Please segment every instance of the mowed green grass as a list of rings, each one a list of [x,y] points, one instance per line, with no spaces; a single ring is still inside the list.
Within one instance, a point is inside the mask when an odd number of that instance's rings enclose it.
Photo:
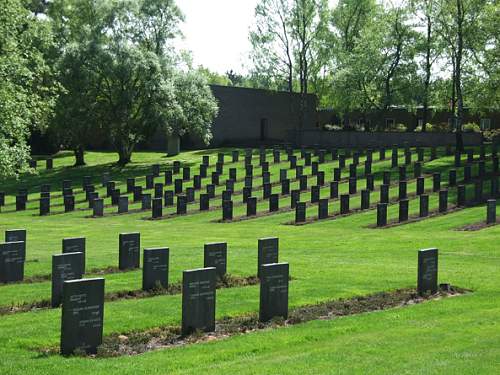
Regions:
[[[475,232],[458,232],[455,228],[485,219],[485,207],[477,207],[416,223],[383,230],[366,228],[375,222],[375,211],[369,211],[342,218],[301,226],[282,225],[294,218],[294,211],[235,223],[215,223],[221,216],[220,210],[159,221],[144,220],[148,212],[94,219],[87,218],[89,211],[43,217],[36,216],[38,204],[33,200],[25,212],[11,213],[14,198],[9,195],[0,217],[0,231],[25,227],[28,231],[26,276],[50,274],[51,254],[61,253],[61,240],[66,237],[85,236],[87,240],[87,267],[91,269],[118,265],[118,233],[141,231],[141,247],[170,247],[170,282],[181,281],[182,270],[203,267],[203,243],[218,241],[228,241],[228,272],[241,277],[256,274],[257,238],[275,236],[280,237],[280,261],[289,262],[293,281],[290,285],[290,307],[412,286],[416,283],[417,250],[436,246],[440,251],[440,281],[472,289],[472,294],[403,308],[258,332],[212,342],[150,352],[137,356],[107,359],[69,358],[40,355],[36,349],[58,346],[60,330],[60,309],[0,316],[0,374],[53,374],[65,371],[72,374],[246,373],[250,374],[341,373],[448,373],[459,374],[496,373],[500,366],[500,225]],[[73,157],[63,154],[54,160],[54,170],[46,172],[39,162],[40,175],[23,177],[20,182],[9,180],[0,183],[0,189],[13,195],[17,184],[29,187],[34,192],[41,183],[51,182],[53,190],[59,191],[62,179],[73,178],[73,186],[79,189],[83,175],[93,175],[96,183],[103,171],[111,169],[112,178],[124,186],[127,176],[145,176],[153,163],[160,163],[163,171],[174,160],[157,153],[135,153],[131,165],[122,170],[114,166],[116,155],[108,153],[87,153],[88,167],[71,168]],[[179,295],[105,303],[105,334],[180,324],[181,300]],[[217,318],[258,312],[259,287],[217,290]],[[0,286],[0,306],[50,298],[50,282]],[[141,283],[141,271],[106,275],[106,291],[138,289]],[[194,175],[203,154],[211,154],[211,164],[215,163],[217,150],[185,152],[176,158],[194,167]],[[454,161],[452,156],[425,163],[424,172],[443,171],[443,183],[447,180],[445,173]],[[326,171],[326,181],[330,180],[335,163],[329,162],[319,169]],[[227,176],[229,166],[238,166],[238,178],[244,175],[242,162],[224,167]],[[388,161],[373,166],[377,174],[390,166]],[[397,217],[397,206],[390,206],[389,217]],[[278,167],[270,163],[275,181]],[[418,201],[411,201],[411,212],[415,211]],[[304,199],[310,200],[310,193],[303,193]],[[438,205],[433,196],[430,207]],[[107,208],[106,212],[114,212],[117,208]],[[391,189],[391,197],[398,191]]]

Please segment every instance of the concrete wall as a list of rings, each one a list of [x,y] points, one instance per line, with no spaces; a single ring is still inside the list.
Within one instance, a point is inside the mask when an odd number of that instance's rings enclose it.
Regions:
[[[351,148],[374,146],[372,147],[389,146],[396,144],[401,145],[406,142],[412,146],[441,146],[449,144],[452,145],[456,142],[455,134],[449,133],[420,133],[408,132],[404,133],[392,132],[342,132],[344,131],[333,132],[318,130],[308,130],[302,132],[302,144],[306,146],[319,145],[326,147],[353,147]],[[473,133],[463,133],[464,145],[476,145],[482,143],[482,138],[481,134]],[[289,136],[293,139],[293,134]]]

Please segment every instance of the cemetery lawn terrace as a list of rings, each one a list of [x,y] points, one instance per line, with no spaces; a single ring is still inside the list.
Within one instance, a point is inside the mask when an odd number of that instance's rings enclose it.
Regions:
[[[254,332],[225,339],[149,352],[140,355],[97,359],[41,354],[40,349],[59,346],[61,309],[48,309],[0,316],[0,374],[200,374],[328,374],[332,373],[491,374],[500,370],[500,225],[472,232],[454,230],[486,219],[484,205],[409,224],[386,229],[367,228],[376,222],[376,210],[301,226],[283,224],[294,220],[295,211],[230,223],[219,223],[221,209],[156,221],[144,220],[152,215],[149,211],[92,219],[88,210],[38,217],[39,185],[50,183],[54,194],[59,194],[63,179],[72,179],[75,190],[79,190],[83,176],[90,175],[103,196],[105,190],[100,183],[100,177],[106,170],[124,191],[127,177],[140,177],[137,182],[143,185],[153,163],[160,163],[162,172],[176,159],[192,167],[191,176],[196,174],[203,155],[210,155],[211,170],[217,159],[217,152],[226,152],[226,162],[231,159],[231,149],[190,151],[169,159],[160,153],[134,153],[131,164],[123,168],[116,166],[117,154],[94,152],[86,153],[87,166],[74,168],[72,153],[59,153],[54,160],[54,169],[46,171],[43,163],[38,161],[39,174],[0,182],[0,190],[7,191],[6,204],[0,215],[0,234],[9,229],[25,228],[28,232],[25,277],[50,274],[51,256],[60,253],[62,238],[85,236],[87,244],[86,255],[87,270],[118,266],[118,233],[141,232],[141,248],[166,247],[170,249],[170,283],[181,282],[183,270],[203,267],[203,244],[211,242],[228,242],[228,274],[245,277],[257,274],[257,239],[265,237],[279,237],[280,261],[290,263],[290,308],[321,302],[416,286],[418,249],[439,248],[439,282],[473,290],[469,294],[393,309]],[[181,321],[181,294],[105,302],[104,334],[138,331],[161,326],[179,326]],[[217,290],[216,318],[256,314],[259,307],[259,285]],[[50,281],[0,286],[0,307],[50,299]],[[141,289],[142,273],[137,271],[104,275],[107,292]],[[442,171],[445,182],[454,156],[443,157],[441,149],[439,158],[430,162],[427,156],[423,172]],[[14,194],[18,186],[27,186],[30,192],[28,210],[13,213]],[[225,177],[230,167],[238,167],[238,179],[244,176],[243,149],[238,163],[224,166]],[[335,163],[328,156],[326,164],[320,166],[329,182]],[[373,165],[374,174],[390,167],[389,148],[386,162]],[[60,197],[52,199],[52,212],[63,212]],[[279,170],[269,153],[270,168],[275,180]],[[418,212],[418,199],[410,200],[410,213]],[[398,205],[390,205],[389,218],[397,217]],[[235,215],[243,215],[246,206],[235,207]],[[116,213],[116,208],[105,207],[105,213]],[[432,195],[431,206],[436,207],[437,197]],[[289,205],[287,198],[280,200],[280,206]],[[397,169],[393,169],[393,181],[397,181]],[[310,193],[303,193],[304,200],[310,200]],[[77,208],[84,208],[88,203],[77,203]],[[268,204],[259,202],[259,211]],[[162,173],[156,182],[164,182]],[[382,177],[376,174],[376,185]],[[253,196],[262,197],[259,190]],[[131,203],[130,209],[140,207]],[[241,195],[234,198],[239,204]],[[254,154],[254,165],[259,156]]]

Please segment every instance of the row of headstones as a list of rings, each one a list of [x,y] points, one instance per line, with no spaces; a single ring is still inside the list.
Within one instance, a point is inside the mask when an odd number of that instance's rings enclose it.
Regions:
[[[49,170],[53,169],[53,158],[46,158],[45,161],[46,169]],[[29,162],[29,164],[30,168],[37,169],[38,163],[39,162],[35,159],[31,159]]]
[[[388,207],[388,202],[382,202],[377,204],[377,227],[383,227],[387,225]],[[424,218],[429,216],[429,195],[425,194],[419,194],[419,217]],[[475,194],[469,203],[481,203],[484,199],[484,180],[479,180],[474,183],[475,189]],[[409,218],[409,199],[403,199],[399,201],[399,215],[398,222],[407,222]],[[439,190],[439,196],[438,213],[446,213],[448,210],[448,189],[443,190]],[[487,201],[487,223],[491,224],[496,222],[496,199],[491,199]],[[457,206],[462,207],[467,204],[466,195],[466,185],[457,185]],[[490,197],[496,197],[499,193],[499,186],[497,177],[492,177],[490,185]]]
[[[65,281],[63,288],[61,336],[60,346],[61,354],[66,355],[71,355],[77,350],[82,350],[88,353],[96,353],[98,348],[102,343],[104,321],[103,317],[104,313],[105,280],[102,278]],[[195,331],[211,332],[215,330],[216,300],[216,268],[211,267],[199,269],[183,271],[182,292],[182,334],[187,335]],[[288,319],[289,279],[289,263],[263,263],[260,268],[260,290],[259,319],[262,323],[277,317]],[[425,249],[418,252],[417,291],[419,295],[435,294],[438,290],[438,249]]]
[[[305,161],[305,166],[312,165],[314,171],[315,165],[317,170],[317,164],[325,163],[325,158],[326,150],[315,149],[314,156],[318,156],[318,162],[311,162],[311,154],[301,147],[301,156]],[[225,153],[218,153],[218,160],[216,164],[216,171],[212,173],[212,182],[218,186],[218,177],[223,174],[224,157]],[[200,168],[200,175],[194,177],[194,188],[201,183],[200,178],[206,177],[207,171],[209,164],[209,157],[204,154]],[[20,189],[16,197],[16,210],[24,210],[27,200],[28,189]],[[339,160],[340,167],[344,169],[346,157],[350,157],[351,150],[345,150],[343,154],[339,154],[338,149],[331,149],[332,160]],[[152,174],[146,177],[146,189],[152,189],[154,184],[154,177],[158,177],[160,173],[160,165],[155,163],[152,167]],[[165,185],[172,184],[172,175],[180,172],[181,166],[180,161],[174,161],[172,170],[166,171],[165,178]],[[253,149],[245,149],[245,164],[247,176],[251,175]],[[176,195],[182,191],[182,181],[188,181],[190,178],[190,167],[183,167],[183,179],[176,182]],[[259,164],[263,168],[263,172],[268,172],[269,165],[266,161],[266,149],[261,147],[260,151]],[[297,159],[292,148],[288,147],[286,149],[290,163],[290,169],[296,168]],[[65,180],[62,187],[63,196],[73,196],[71,185],[71,181]],[[109,172],[102,175],[103,186],[110,184],[108,190],[108,195],[110,195],[109,190],[114,190],[114,182],[110,180]],[[90,176],[84,176],[83,190],[93,192]],[[50,197],[50,185],[43,185],[41,188],[41,198],[44,199]],[[273,158],[275,163],[280,163],[280,150],[274,147],[273,152]],[[358,164],[362,151],[360,150],[353,153],[353,164]],[[135,181],[132,179],[127,181],[127,193],[133,192]],[[238,162],[239,158],[239,151],[235,149],[232,153],[232,162]],[[367,162],[371,164],[373,151],[370,149],[366,151]],[[230,170],[230,178],[236,180],[236,167]],[[0,206],[4,205],[5,193],[0,191]],[[393,159],[397,159],[398,151],[396,146],[393,147]],[[380,149],[380,160],[385,159],[385,149]],[[69,207],[74,206],[74,197],[67,199]],[[423,149],[418,149],[419,153],[419,160],[423,160]],[[411,159],[411,153],[408,147],[405,153]],[[48,204],[44,201],[44,205]]]

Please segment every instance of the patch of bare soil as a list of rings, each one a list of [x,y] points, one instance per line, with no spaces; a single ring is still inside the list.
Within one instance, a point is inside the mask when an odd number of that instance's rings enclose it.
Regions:
[[[500,221],[497,217],[497,222],[495,223],[487,224],[486,221],[478,222],[473,224],[469,224],[455,229],[457,231],[477,231],[494,226],[499,225]]]
[[[164,326],[142,331],[135,331],[111,334],[105,337],[97,355],[88,356],[92,358],[103,358],[135,355],[154,350],[169,348],[209,341],[224,339],[228,337],[263,330],[299,324],[314,320],[328,320],[340,317],[407,306],[424,302],[430,300],[460,295],[470,291],[447,284],[441,284],[438,292],[432,295],[418,296],[415,289],[402,289],[389,292],[381,292],[370,295],[338,300],[303,306],[290,311],[287,319],[278,318],[266,323],[259,322],[257,314],[252,314],[236,317],[226,317],[217,321],[215,331],[207,333],[198,331],[188,336],[181,335],[180,327]],[[59,354],[59,348],[53,347],[38,350],[42,356]],[[82,352],[75,355],[86,356]]]

